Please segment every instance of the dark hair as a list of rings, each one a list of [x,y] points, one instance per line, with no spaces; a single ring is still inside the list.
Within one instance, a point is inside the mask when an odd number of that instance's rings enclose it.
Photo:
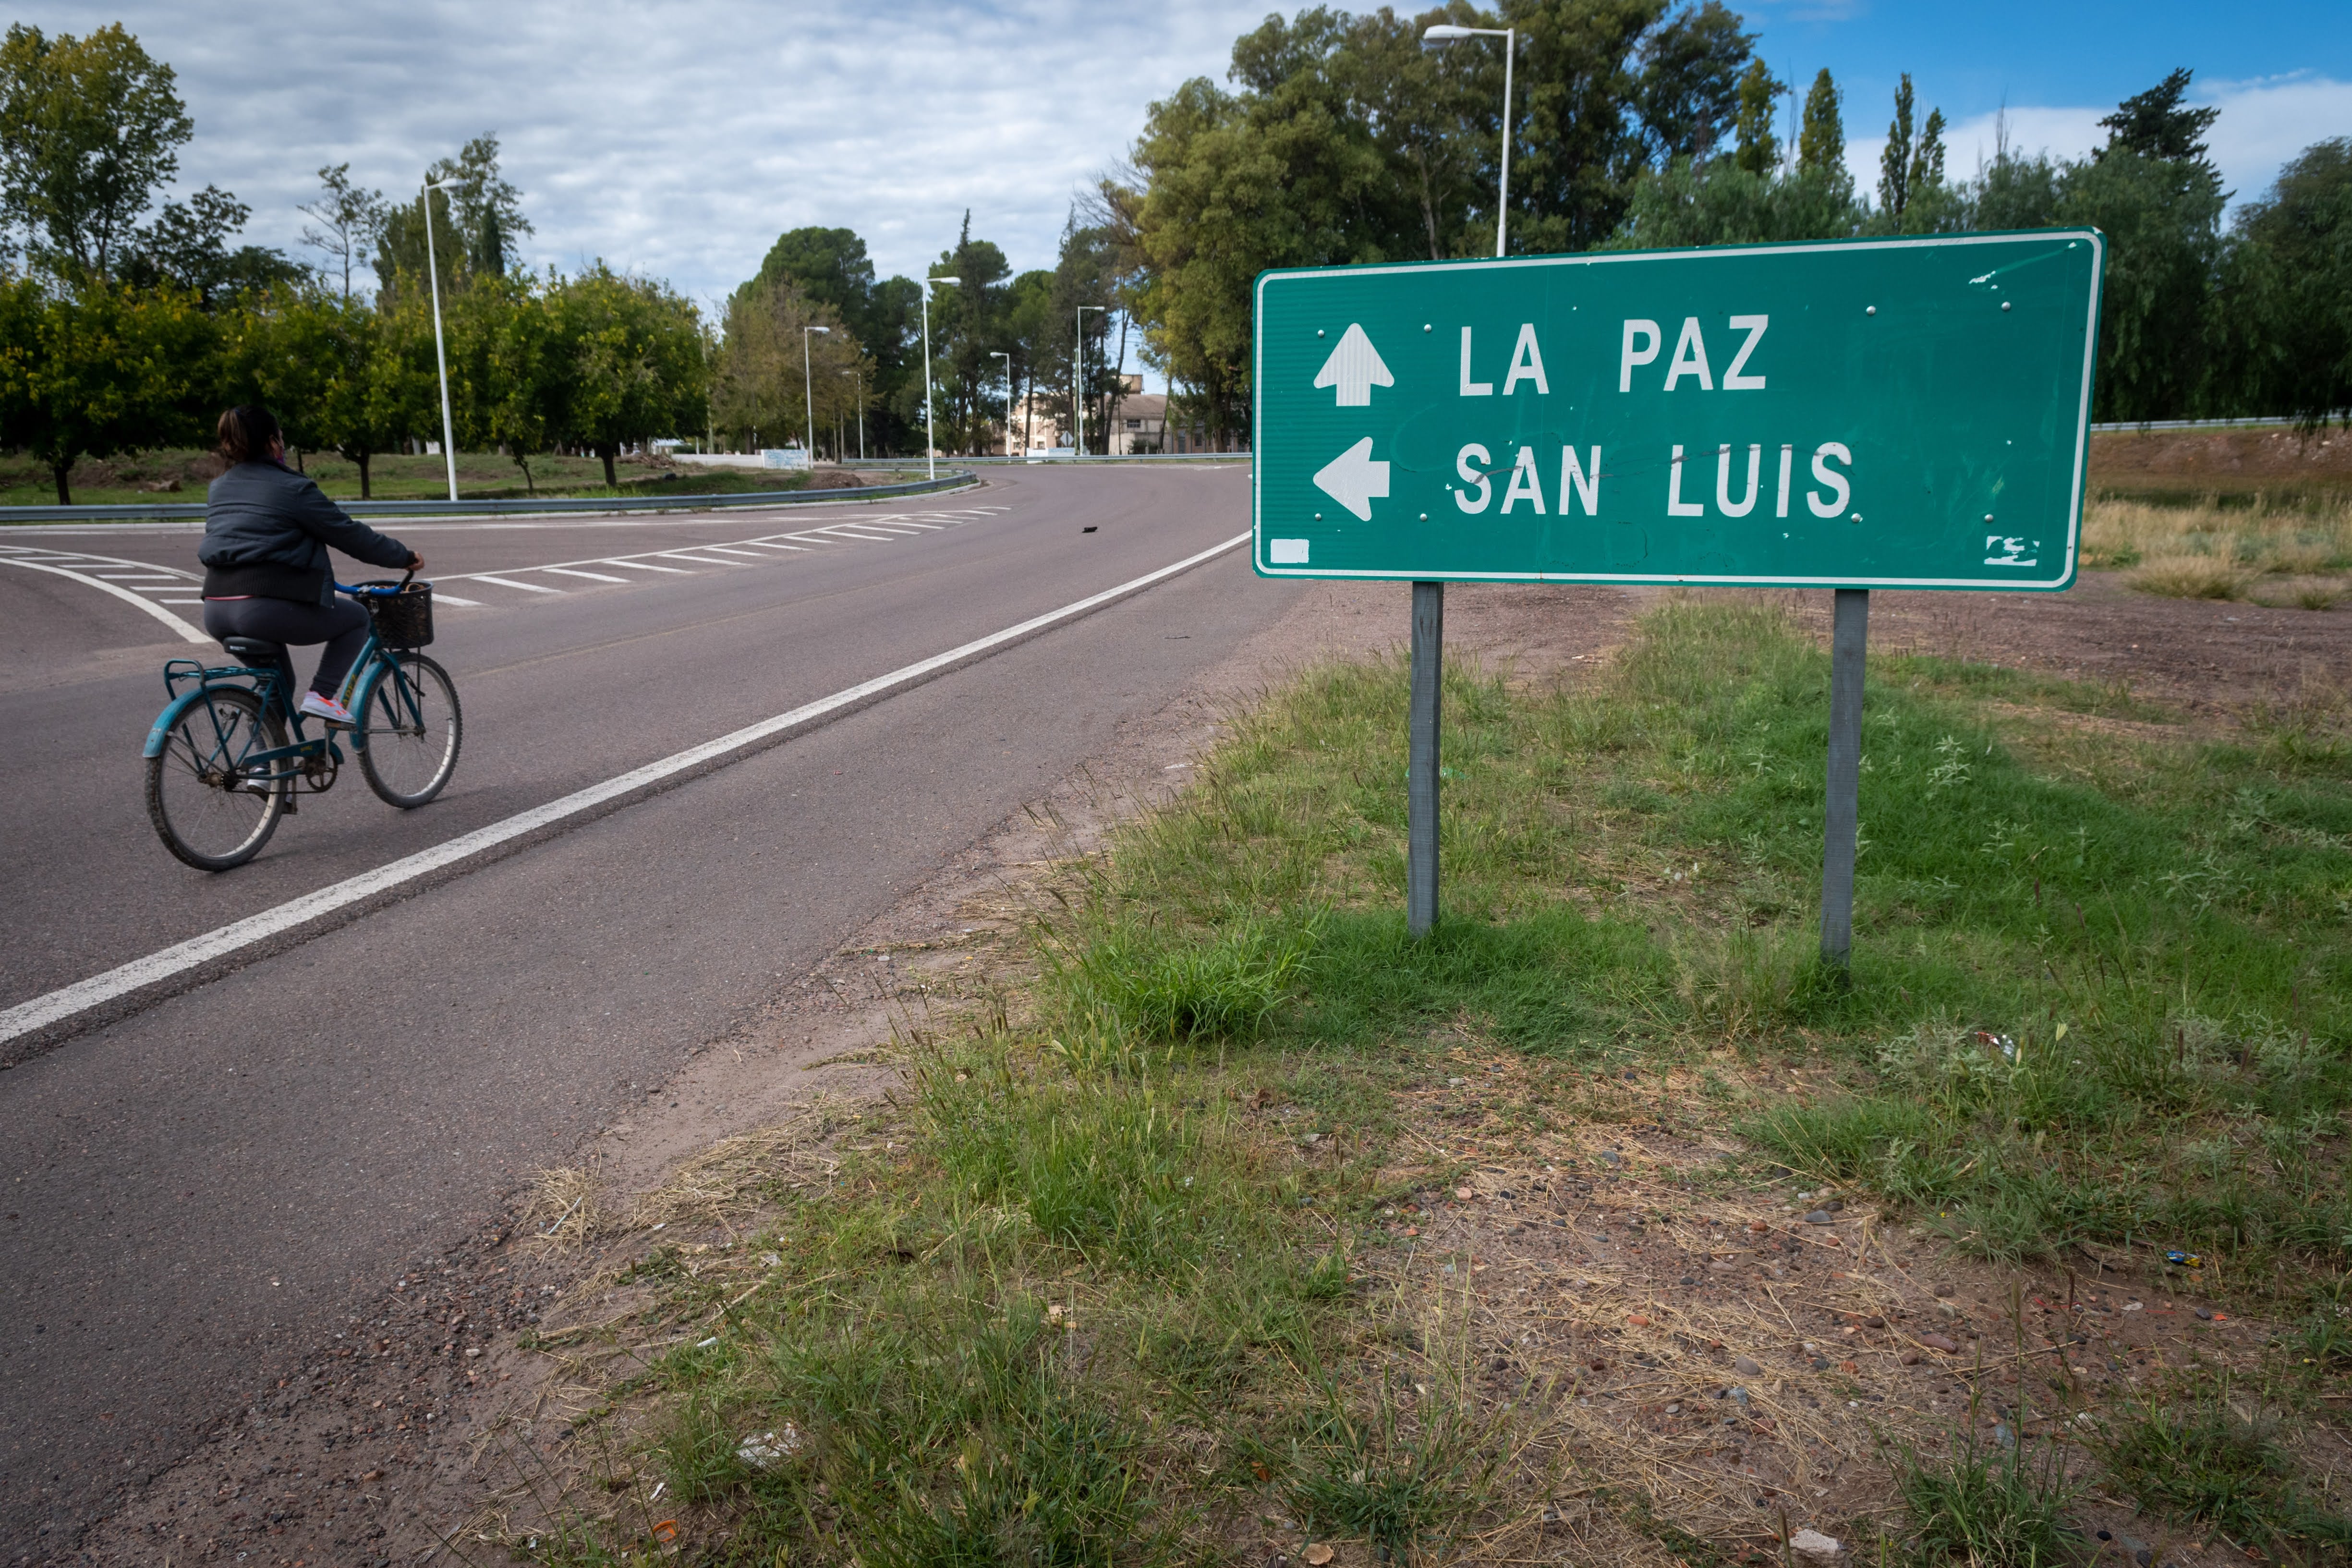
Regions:
[[[269,445],[282,434],[278,420],[263,406],[257,404],[235,405],[221,414],[216,429],[218,453],[229,464],[269,459]]]

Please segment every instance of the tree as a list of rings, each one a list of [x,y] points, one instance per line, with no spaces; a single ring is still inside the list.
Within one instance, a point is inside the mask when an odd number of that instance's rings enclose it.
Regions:
[[[803,227],[782,234],[764,257],[753,281],[762,285],[793,282],[811,302],[830,307],[842,320],[862,329],[875,285],[875,274],[866,244],[854,231],[846,228]]]
[[[429,423],[437,391],[431,354],[428,302],[410,297],[374,310],[357,300],[320,301],[321,340],[330,364],[319,392],[319,403],[306,422],[320,441],[359,468],[362,499],[372,499],[372,458],[376,454],[395,450],[414,429]]]
[[[971,215],[967,210],[956,246],[941,254],[932,275],[958,277],[960,284],[935,291],[932,307],[934,374],[948,429],[942,439],[964,450],[975,449],[984,426],[993,418],[996,405],[989,391],[997,369],[989,355],[1001,345],[1003,285],[1012,269],[1000,247],[971,234]]]
[[[1057,273],[1034,268],[1016,276],[1007,289],[1003,331],[1011,359],[1013,398],[1031,420],[1041,405],[1053,410],[1067,404],[1068,378],[1055,374],[1058,367],[1053,350],[1060,322],[1054,302]],[[1025,450],[1033,444],[1034,429],[1026,423],[1019,433],[1018,446]]]
[[[2230,326],[2233,411],[2294,414],[2307,426],[2347,417],[2352,407],[2352,139],[2339,138],[2313,144],[2284,166],[2268,194],[2241,208],[2223,285],[2223,319]]]
[[[1624,221],[1608,248],[1675,248],[1723,244],[1780,243],[1853,237],[1867,216],[1856,199],[1851,176],[1842,163],[1825,173],[1807,170],[1751,172],[1734,159],[1718,159],[1702,165],[1685,158],[1638,182]]]
[[[451,193],[456,223],[470,268],[480,275],[504,273],[508,264],[507,248],[516,237],[534,232],[520,205],[519,190],[502,177],[499,167],[499,143],[495,134],[488,133],[467,142],[456,158],[440,159],[428,173],[428,179]]]
[[[2055,216],[2063,225],[2097,226],[2110,240],[2103,300],[2095,417],[2106,421],[2180,417],[2192,412],[2212,389],[2211,374],[2216,348],[2211,304],[2221,250],[2220,221],[2225,201],[2218,182],[2191,164],[2110,150],[2106,155],[2067,167],[2059,179]]]
[[[1754,59],[1739,80],[1735,126],[1737,142],[1734,160],[1738,167],[1756,176],[1769,175],[1780,163],[1780,143],[1773,129],[1777,100],[1788,89],[1770,75],[1762,59]]]
[[[381,191],[355,185],[349,177],[350,163],[321,166],[318,173],[325,191],[319,198],[297,208],[315,220],[315,226],[306,226],[301,235],[305,244],[322,251],[340,276],[342,297],[350,299],[352,270],[376,246],[389,209]]]
[[[1882,153],[1880,180],[1877,190],[1879,211],[1890,219],[1898,220],[1908,202],[1910,175],[1915,161],[1914,91],[1909,72],[1902,73],[1895,97],[1895,110]]]
[[[2122,101],[2116,111],[2098,122],[2111,133],[2108,145],[2094,156],[2114,151],[2158,160],[2191,163],[2210,167],[2208,149],[2201,138],[2220,116],[2218,108],[2187,109],[2181,106],[2193,74],[2189,68],[2176,68],[2155,87]]]
[[[1844,167],[1844,135],[1842,121],[1842,94],[1827,68],[1821,68],[1804,101],[1796,163],[1801,173],[1822,175]]]
[[[80,39],[63,33],[50,39],[37,28],[15,23],[0,43],[0,204],[11,220],[34,233],[35,256],[50,268],[84,278],[108,279],[132,237],[135,221],[177,171],[177,152],[194,133],[169,66],[154,61],[118,23],[99,28]]]
[[[1756,36],[1742,30],[1740,17],[1716,0],[1678,12],[1645,34],[1639,48],[1642,70],[1638,97],[1645,140],[1654,162],[1662,168],[1679,157],[1703,163],[1737,122],[1744,137],[1759,124],[1768,132],[1771,116],[1769,98],[1759,118],[1749,115],[1750,77],[1769,84],[1771,78],[1751,56]]]
[[[812,401],[817,429],[856,411],[857,381],[870,379],[871,371],[855,337],[834,305],[813,300],[793,279],[745,284],[729,301],[723,338],[711,374],[709,402],[713,421],[732,433],[764,432],[781,440],[787,432],[798,432],[807,450],[815,450],[810,418]],[[827,329],[821,334],[804,331],[814,326]]]
[[[616,275],[600,261],[583,275],[551,284],[547,295],[565,393],[556,428],[559,438],[580,444],[603,458],[607,486],[618,488],[614,461],[624,448],[668,433],[702,426],[708,393],[698,319],[692,304],[659,283]]]
[[[1522,252],[1578,251],[1600,247],[1619,226],[1639,175],[1672,157],[1711,150],[1729,119],[1738,75],[1747,62],[1746,46],[1735,29],[1727,36],[1717,15],[1704,7],[1666,36],[1689,40],[1676,47],[1648,42],[1667,11],[1664,0],[1506,0],[1501,17],[1526,31],[1526,53],[1519,77],[1523,98],[1514,147],[1512,231]]]
[[[377,232],[374,261],[380,302],[388,301],[403,290],[427,288],[436,277],[445,292],[461,286],[467,272],[467,237],[455,220],[451,195],[446,189],[420,190],[415,198],[388,205]],[[425,246],[428,225],[424,204],[431,202],[432,258],[428,265]]]
[[[307,270],[276,249],[247,244],[231,250],[227,243],[249,216],[249,207],[215,186],[208,185],[185,203],[166,202],[152,223],[136,231],[135,246],[120,270],[124,280],[139,288],[170,287],[191,292],[208,311],[238,295],[299,281]]]
[[[8,298],[9,325],[20,334],[7,364],[11,385],[0,403],[9,422],[0,439],[30,452],[52,471],[59,505],[71,505],[69,471],[81,456],[102,458],[189,440],[200,432],[215,379],[214,328],[193,298],[169,290],[140,290],[93,279],[74,291],[45,293],[21,281]]]
[[[520,192],[500,174],[497,137],[486,134],[467,142],[456,158],[442,158],[427,170],[425,179],[433,185],[431,226],[435,244],[433,261],[445,288],[457,289],[469,274],[501,273],[507,269],[509,249],[516,237],[534,232],[520,204]],[[426,226],[423,190],[417,200],[385,208],[377,233],[376,268],[382,286],[389,289],[402,274],[422,280],[429,277],[425,247]]]
[[[1877,215],[1879,227],[1890,233],[1920,233],[1949,228],[1961,221],[1958,197],[1945,180],[1946,152],[1942,138],[1947,122],[1939,109],[1932,109],[1923,125],[1915,125],[1915,99],[1911,78],[1907,72],[1902,74],[1895,97],[1895,110],[1882,153]]]

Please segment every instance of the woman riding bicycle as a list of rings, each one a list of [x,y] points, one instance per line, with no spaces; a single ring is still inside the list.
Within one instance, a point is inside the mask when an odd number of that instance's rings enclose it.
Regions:
[[[287,692],[293,689],[293,669],[284,645],[325,643],[325,649],[299,711],[345,725],[353,718],[336,693],[369,636],[370,617],[355,602],[336,597],[328,545],[376,567],[414,570],[424,564],[422,555],[353,519],[325,497],[315,482],[285,468],[281,429],[274,416],[258,405],[242,405],[225,411],[217,424],[218,451],[229,468],[209,485],[205,532],[197,555],[207,570],[203,590],[205,629],[215,638],[246,637],[278,645],[278,663]]]

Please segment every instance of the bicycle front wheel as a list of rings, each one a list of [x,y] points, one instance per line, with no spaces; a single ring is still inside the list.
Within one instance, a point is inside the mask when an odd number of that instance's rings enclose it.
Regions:
[[[386,668],[374,683],[357,719],[360,732],[359,761],[369,785],[384,802],[404,809],[418,807],[437,796],[454,773],[462,742],[462,712],[452,680],[441,665],[418,652],[404,651],[382,654]]]
[[[186,710],[167,736],[163,750],[148,760],[146,798],[151,819],[167,848],[185,864],[212,872],[244,864],[259,852],[278,826],[288,799],[289,784],[259,782],[279,768],[247,762],[253,753],[286,745],[284,721],[274,709],[267,710],[255,692],[242,688],[219,688]]]

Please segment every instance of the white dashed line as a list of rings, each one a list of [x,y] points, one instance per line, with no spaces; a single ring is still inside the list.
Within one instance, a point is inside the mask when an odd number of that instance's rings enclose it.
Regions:
[[[505,577],[477,573],[471,576],[471,581],[494,584],[544,595],[558,595],[561,590],[513,580]]]
[[[625,583],[631,580],[608,574],[566,567],[544,567],[537,569],[549,573],[607,583]]]

